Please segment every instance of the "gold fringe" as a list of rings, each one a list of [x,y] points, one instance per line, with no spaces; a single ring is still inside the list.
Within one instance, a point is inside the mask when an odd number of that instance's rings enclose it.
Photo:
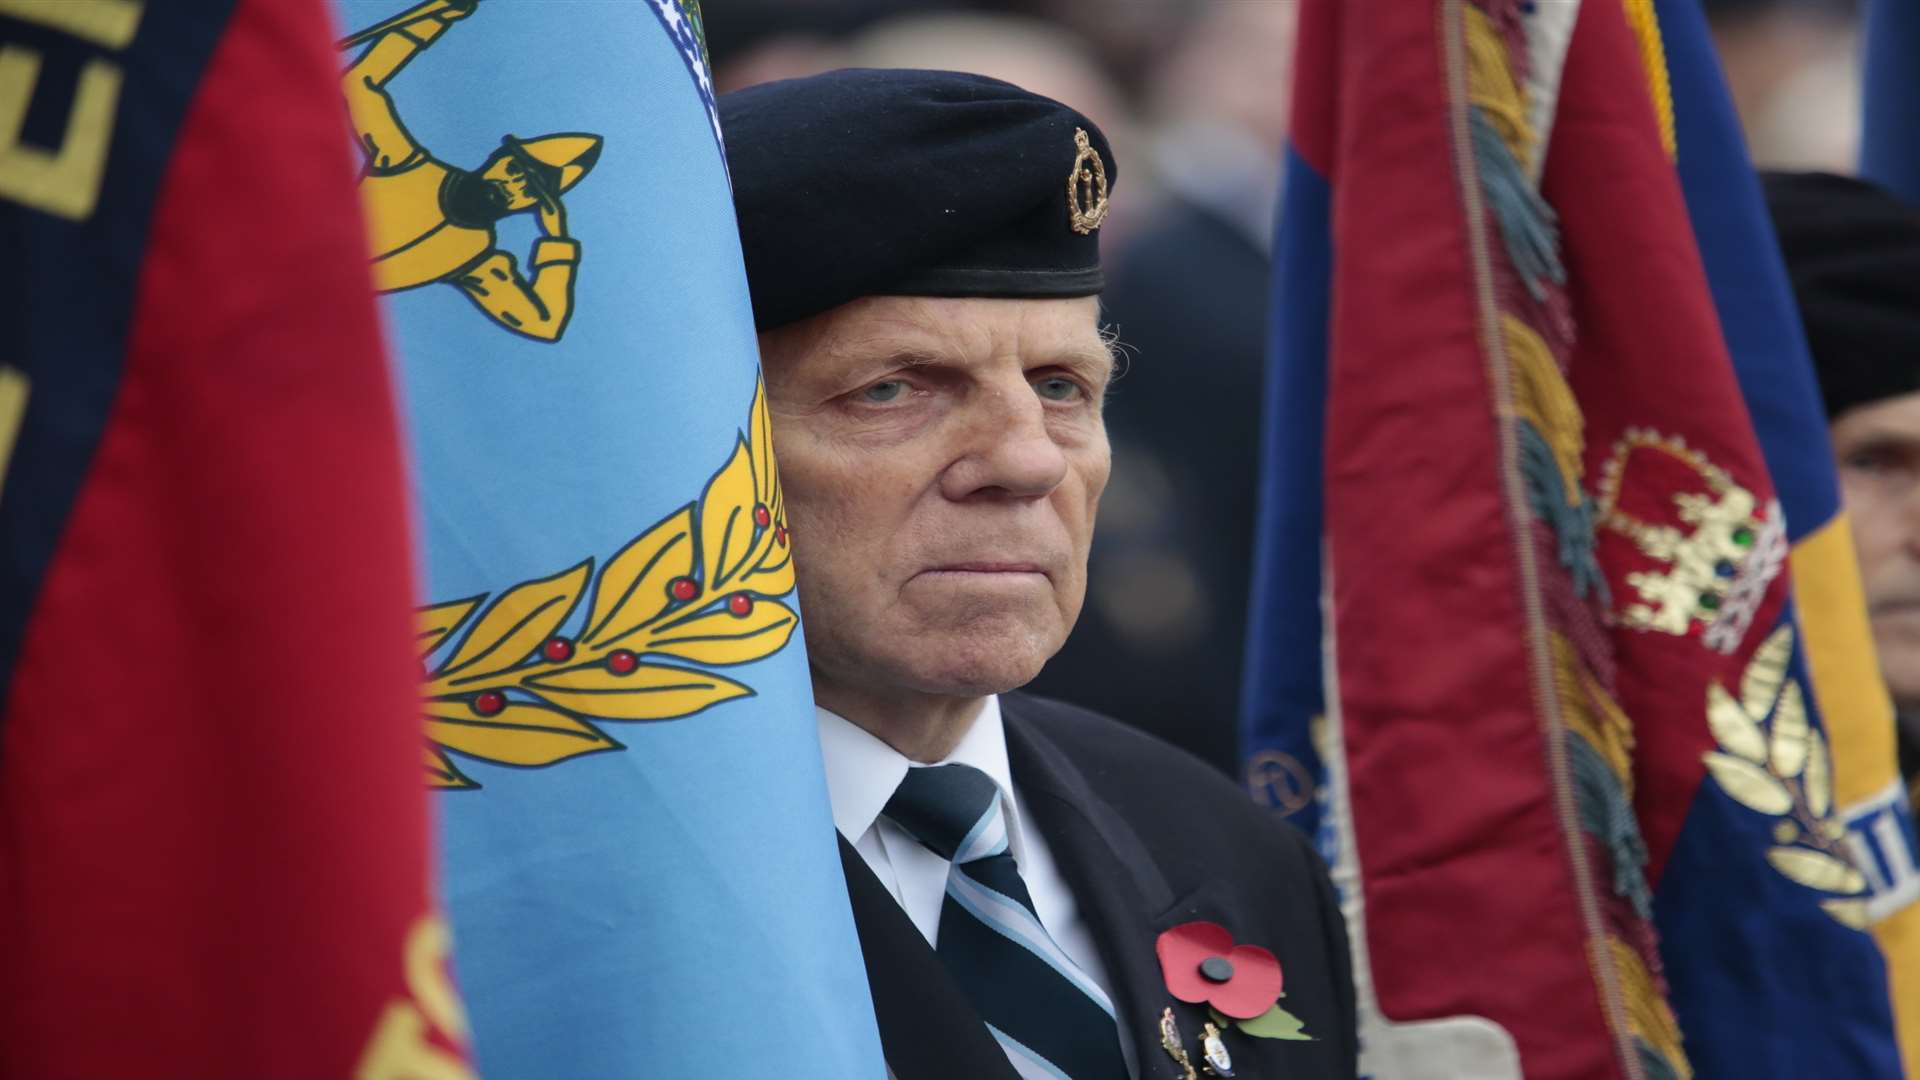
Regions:
[[[1468,97],[1471,104],[1480,108],[1506,143],[1523,170],[1530,168],[1537,139],[1529,121],[1525,91],[1513,75],[1505,40],[1484,13],[1470,4],[1464,5],[1467,58]]]
[[[1673,1069],[1679,1080],[1691,1080],[1693,1072],[1684,1052],[1677,1020],[1664,996],[1657,991],[1650,974],[1637,951],[1624,941],[1610,936],[1608,941],[1627,1008],[1630,1027],[1633,1033],[1660,1054]]]
[[[1557,688],[1564,721],[1571,731],[1585,739],[1605,760],[1628,798],[1632,797],[1631,755],[1636,742],[1631,721],[1594,677],[1586,671],[1571,641],[1554,631],[1550,636]]]
[[[1637,39],[1663,147],[1670,159],[1677,158],[1677,139],[1670,79],[1656,13],[1654,0],[1623,0],[1627,19]]]
[[[1560,469],[1569,506],[1579,504],[1583,474],[1584,420],[1576,400],[1547,344],[1530,326],[1512,314],[1502,314],[1505,347],[1517,378],[1515,386],[1516,409],[1520,418],[1529,421],[1549,441]]]

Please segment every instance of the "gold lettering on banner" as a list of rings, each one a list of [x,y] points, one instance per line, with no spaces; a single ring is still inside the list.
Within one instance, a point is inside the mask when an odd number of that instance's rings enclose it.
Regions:
[[[52,152],[21,144],[19,136],[41,68],[39,53],[20,46],[0,46],[0,196],[38,210],[80,222],[90,217],[97,205],[122,84],[122,74],[117,64],[103,60],[90,60],[82,69],[60,150]]]
[[[144,10],[144,0],[0,0],[0,14],[49,27],[109,49],[120,50],[130,44],[137,32]]]
[[[429,1041],[430,1030],[438,1029],[448,1040],[463,1044],[467,1031],[464,1011],[445,967],[451,936],[444,921],[436,915],[422,916],[410,932],[404,948],[405,974],[409,997],[392,1000],[383,1011],[355,1073],[356,1080],[474,1080],[474,1073],[462,1058]]]
[[[39,82],[42,60],[39,52],[21,45],[0,45],[0,197],[43,212],[76,221],[88,220],[96,208],[112,138],[123,81],[121,67],[107,59],[92,59],[82,67],[60,144],[54,151],[25,145],[20,140],[27,112]],[[136,35],[144,12],[144,0],[0,0],[0,15],[38,24],[115,51],[128,47]]]
[[[12,367],[0,366],[0,493],[4,493],[4,482],[23,419],[30,390],[30,379],[24,372]]]

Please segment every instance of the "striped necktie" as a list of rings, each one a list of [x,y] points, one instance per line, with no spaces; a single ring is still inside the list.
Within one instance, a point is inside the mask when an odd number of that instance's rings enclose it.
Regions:
[[[1113,1006],[1106,993],[1072,962],[1042,926],[1010,852],[999,787],[983,771],[961,764],[911,768],[882,813],[950,864],[935,950],[1025,1080],[1121,1080],[1127,1076]]]

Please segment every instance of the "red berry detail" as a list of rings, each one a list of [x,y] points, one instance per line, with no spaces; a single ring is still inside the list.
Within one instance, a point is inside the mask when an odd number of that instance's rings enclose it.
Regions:
[[[769,508],[763,504],[759,504],[754,507],[753,515],[756,525],[763,528],[767,526],[771,523],[771,514]]]
[[[498,691],[489,690],[477,694],[472,701],[472,707],[476,713],[482,716],[493,716],[502,712],[507,704],[504,694]]]
[[[617,675],[624,675],[629,674],[636,670],[639,665],[638,655],[631,651],[622,649],[615,651],[608,655],[606,662],[607,669]]]
[[[744,617],[750,614],[753,608],[753,598],[743,593],[737,593],[728,599],[728,608],[735,617]]]
[[[573,643],[567,639],[559,637],[547,640],[542,649],[543,656],[549,661],[558,663],[571,659],[575,652]]]
[[[786,547],[788,540],[788,531],[786,527],[782,526],[776,530],[776,540],[779,546]]]
[[[698,583],[687,577],[681,577],[673,579],[669,586],[670,595],[675,599],[681,601],[691,601],[699,595],[700,589]]]

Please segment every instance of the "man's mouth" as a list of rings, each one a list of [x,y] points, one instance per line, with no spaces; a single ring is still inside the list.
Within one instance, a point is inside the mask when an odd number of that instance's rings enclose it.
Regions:
[[[1040,563],[1020,561],[983,560],[966,560],[932,566],[919,572],[916,576],[931,581],[973,582],[982,584],[1042,581],[1051,580],[1048,572]]]

